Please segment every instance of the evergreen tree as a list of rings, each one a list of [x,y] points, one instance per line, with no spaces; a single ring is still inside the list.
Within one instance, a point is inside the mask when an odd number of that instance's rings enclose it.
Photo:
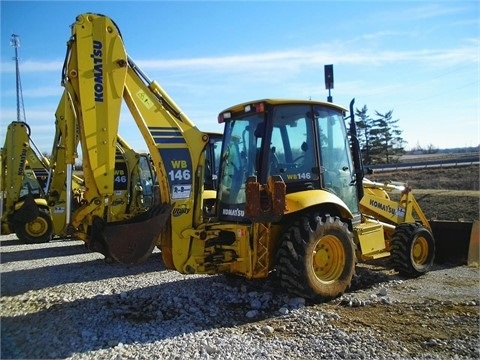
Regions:
[[[405,153],[404,146],[405,142],[401,136],[402,131],[398,127],[398,119],[395,120],[392,118],[393,110],[391,110],[386,113],[382,114],[375,110],[376,117],[373,121],[373,125],[369,132],[370,136],[370,145],[369,152],[372,159],[372,163],[391,163],[398,162],[398,157]]]
[[[398,162],[399,156],[405,153],[404,146],[405,142],[401,136],[402,132],[398,127],[398,119],[392,119],[393,109],[384,114],[375,111],[376,118],[372,119],[368,114],[368,109],[365,104],[361,110],[357,108],[355,112],[356,120],[357,133],[364,164],[393,163]]]
[[[361,110],[356,109],[355,115],[358,120],[355,121],[357,129],[357,135],[363,157],[363,162],[369,165],[372,161],[370,154],[370,130],[372,126],[372,120],[367,113],[368,109],[365,104]]]

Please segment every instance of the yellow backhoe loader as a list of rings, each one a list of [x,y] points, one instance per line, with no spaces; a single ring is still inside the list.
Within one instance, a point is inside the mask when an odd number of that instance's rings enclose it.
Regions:
[[[41,158],[35,151],[30,136],[30,128],[25,122],[15,121],[8,126],[4,146],[1,150],[0,158],[2,171],[0,180],[1,222],[1,234],[8,234],[16,232],[19,239],[26,243],[47,242],[51,239],[53,232],[53,226],[49,208],[45,198],[45,188],[47,173],[45,159]]]
[[[363,181],[363,172],[352,114],[349,130],[345,124],[347,110],[340,106],[322,101],[261,99],[233,106],[219,113],[219,123],[224,125],[214,216],[205,216],[204,203],[206,148],[210,140],[181,110],[158,83],[149,79],[127,54],[118,28],[111,19],[103,15],[87,13],[79,15],[72,26],[63,76],[69,106],[63,115],[80,140],[84,158],[85,181],[94,189],[86,188],[84,205],[74,212],[69,227],[93,249],[120,262],[131,263],[144,259],[157,244],[167,267],[186,274],[237,274],[250,279],[267,277],[274,272],[286,290],[314,301],[328,300],[344,293],[351,283],[357,261],[388,256],[397,270],[410,276],[420,276],[432,267],[435,251],[435,242],[429,226],[409,189],[404,189],[400,201],[390,201],[383,186]],[[148,147],[158,178],[159,204],[127,221],[107,223],[103,217],[113,190],[111,184],[115,155],[114,139],[117,133],[122,100],[126,104]],[[74,164],[73,148],[66,164]],[[353,100],[349,110],[353,115]]]

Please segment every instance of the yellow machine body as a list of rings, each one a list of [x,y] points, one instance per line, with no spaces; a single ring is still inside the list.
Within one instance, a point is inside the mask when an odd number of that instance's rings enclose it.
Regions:
[[[362,181],[361,170],[345,125],[345,108],[331,103],[307,100],[262,99],[233,106],[219,113],[219,122],[224,124],[218,171],[211,177],[209,147],[214,135],[200,131],[158,83],[149,79],[127,54],[117,25],[106,16],[88,13],[78,16],[72,27],[62,81],[65,90],[57,112],[57,143],[65,145],[54,150],[67,172],[77,157],[77,144],[82,148],[85,188],[81,205],[73,211],[68,226],[69,231],[85,241],[91,249],[121,262],[132,263],[146,259],[155,245],[161,248],[166,267],[186,274],[203,273],[207,274],[232,273],[251,278],[263,278],[275,271],[286,290],[315,301],[329,299],[340,295],[350,286],[356,261],[391,256],[398,270],[415,277],[429,270],[433,260],[434,244],[429,225],[409,189],[405,188],[398,200],[392,201],[388,195],[391,186]],[[115,173],[116,140],[122,103],[126,105],[148,148],[157,181],[155,185],[159,195],[147,211],[139,205],[124,218],[126,207],[117,212],[112,210],[120,200],[115,197],[114,181]],[[53,183],[57,189],[69,178],[54,176]]]

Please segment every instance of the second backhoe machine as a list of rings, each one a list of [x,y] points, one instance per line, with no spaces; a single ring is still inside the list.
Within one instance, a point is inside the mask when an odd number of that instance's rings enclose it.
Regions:
[[[84,203],[83,195],[85,182],[81,176],[72,173],[69,185],[70,196],[67,196],[64,156],[65,147],[61,136],[55,137],[52,155],[48,158],[41,153],[32,139],[29,125],[24,122],[14,121],[8,126],[4,145],[1,150],[1,160],[2,168],[0,186],[2,197],[1,209],[2,234],[15,233],[21,242],[29,244],[47,242],[54,238],[64,238],[69,237],[65,226],[67,217]],[[157,202],[155,188],[156,176],[152,169],[149,154],[135,152],[120,135],[117,135],[114,171],[112,178],[114,192],[109,199],[111,206],[103,216],[107,222],[123,220],[145,211]]]

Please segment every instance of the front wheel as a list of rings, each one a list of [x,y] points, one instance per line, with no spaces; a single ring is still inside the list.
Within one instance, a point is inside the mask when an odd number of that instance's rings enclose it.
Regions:
[[[429,271],[433,265],[435,254],[435,242],[433,236],[429,230],[422,225],[417,223],[405,223],[397,226],[391,242],[391,259],[393,268],[402,274],[411,277],[417,277]]]
[[[316,302],[329,300],[343,294],[350,285],[355,269],[355,253],[352,235],[347,226],[339,218],[326,215],[323,219],[319,216],[303,216],[294,222],[282,237],[276,259],[276,272],[281,284],[287,291],[298,295]]]
[[[15,221],[14,226],[15,232],[20,241],[27,244],[44,243],[48,242],[51,240],[53,232],[53,226],[49,211],[43,208],[39,208],[39,212],[37,217],[31,221],[27,222]]]

